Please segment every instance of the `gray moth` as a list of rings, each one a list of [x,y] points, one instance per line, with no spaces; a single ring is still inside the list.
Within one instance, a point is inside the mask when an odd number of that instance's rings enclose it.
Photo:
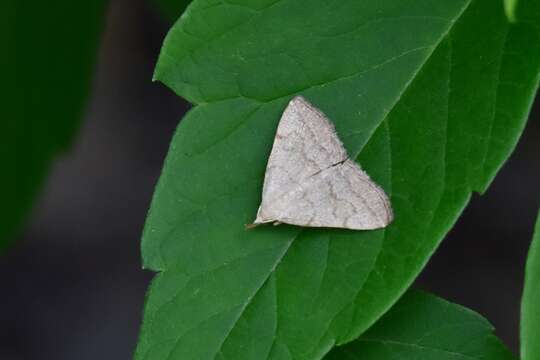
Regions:
[[[271,153],[267,164],[262,193],[262,199],[253,226],[266,223],[284,223],[308,227],[326,227],[362,230],[383,228],[390,224],[393,219],[393,213],[389,199],[382,188],[372,181],[356,162],[350,159],[331,122],[322,112],[302,97],[298,96],[291,100],[281,116]]]

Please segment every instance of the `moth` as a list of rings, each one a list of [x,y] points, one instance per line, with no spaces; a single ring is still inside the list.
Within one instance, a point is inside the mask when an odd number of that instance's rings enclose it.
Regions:
[[[262,200],[252,227],[260,224],[271,223],[277,224],[284,223],[308,227],[323,227],[365,230],[383,228],[389,225],[393,219],[393,213],[390,201],[383,189],[375,183],[357,163],[350,159],[332,123],[324,113],[300,95],[291,100],[281,116],[267,165],[262,192]]]

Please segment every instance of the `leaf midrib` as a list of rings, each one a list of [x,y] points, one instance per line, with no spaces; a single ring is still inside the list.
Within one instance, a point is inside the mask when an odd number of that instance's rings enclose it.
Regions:
[[[259,286],[255,289],[253,293],[242,306],[239,311],[238,316],[236,316],[220,344],[213,356],[213,359],[215,359],[222,349],[223,346],[227,339],[246,309],[251,303],[257,294],[260,290],[266,283],[281,261],[288,251],[290,247],[296,238],[300,235],[301,231],[300,231],[291,238],[286,244],[270,270],[269,273]]]

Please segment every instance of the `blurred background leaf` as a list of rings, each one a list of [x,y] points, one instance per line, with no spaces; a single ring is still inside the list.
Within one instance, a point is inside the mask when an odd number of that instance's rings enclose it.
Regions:
[[[0,61],[3,81],[0,131],[2,138],[0,142],[0,161],[2,168],[0,179],[0,193],[2,200],[0,211],[0,251],[13,239],[38,193],[52,161],[59,153],[68,149],[79,125],[90,86],[93,68],[97,54],[99,36],[101,32],[106,4],[106,0],[84,1],[56,0],[49,1],[5,0],[0,3],[0,21],[3,49]]]
[[[540,359],[540,215],[539,213],[532,242],[530,247],[526,266],[524,291],[522,299],[521,328],[521,360],[536,360]]]
[[[432,295],[411,289],[377,323],[358,339],[341,347],[336,347],[323,359],[328,360],[483,360],[510,360],[514,359],[511,353],[493,333],[494,329],[492,325],[480,315],[468,309]]]
[[[176,21],[184,11],[191,1],[192,0],[149,0],[158,10],[161,15],[165,19],[169,22],[172,23]]]

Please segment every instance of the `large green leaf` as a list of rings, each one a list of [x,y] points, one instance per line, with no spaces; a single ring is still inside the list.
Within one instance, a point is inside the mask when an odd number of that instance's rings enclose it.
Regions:
[[[0,214],[0,248],[6,245],[21,222],[42,182],[52,158],[60,151],[67,147],[79,123],[89,86],[91,71],[96,55],[96,46],[106,1],[78,1],[64,0],[42,1],[18,0],[2,0],[0,7],[0,34],[3,49],[0,63],[2,74],[2,89],[0,159],[3,173],[0,177],[0,187],[2,202]]]
[[[510,360],[514,358],[505,346],[493,334],[493,328],[484,318],[472,311],[429,294],[417,291],[408,291],[401,300],[370,329],[358,339],[351,343],[341,347],[336,347],[326,356],[325,360],[440,360]]]
[[[484,190],[515,145],[525,122],[538,82],[540,58],[539,32],[529,21],[508,23],[502,2],[457,0],[360,1],[356,0],[259,0],[243,1],[195,0],[167,36],[156,71],[156,77],[197,106],[184,118],[175,135],[151,207],[142,242],[144,266],[160,272],[150,286],[136,359],[319,359],[335,345],[351,341],[372,325],[399,297],[412,282],[467,203],[473,190]],[[261,227],[247,232],[243,225],[252,221],[259,203],[264,172],[279,117],[289,99],[298,93],[307,98],[331,117],[351,156],[357,157],[368,173],[390,194],[396,217],[394,224],[381,231],[309,230],[291,226]],[[519,2],[528,15],[539,9],[537,1]]]
[[[540,214],[539,214],[532,243],[530,247],[526,267],[524,292],[522,300],[521,323],[521,356],[522,360],[535,360],[540,359],[540,279]]]

